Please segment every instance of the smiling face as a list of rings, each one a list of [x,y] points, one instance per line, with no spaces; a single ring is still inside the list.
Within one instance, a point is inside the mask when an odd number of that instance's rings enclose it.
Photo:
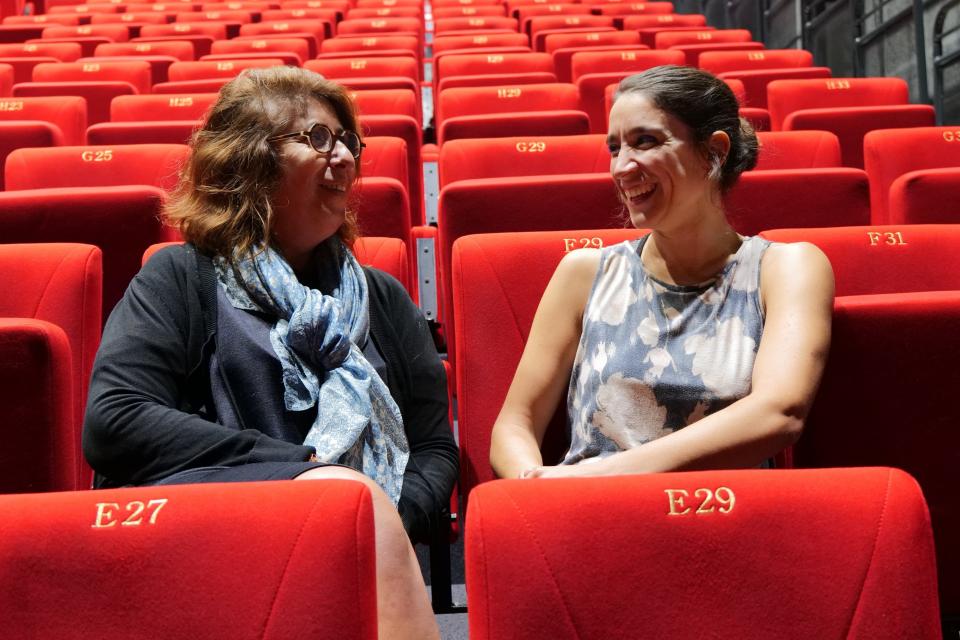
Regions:
[[[638,228],[672,229],[695,223],[699,213],[711,205],[712,199],[718,196],[718,188],[714,180],[709,179],[710,164],[704,151],[694,140],[691,129],[677,118],[659,108],[641,92],[627,92],[617,99],[610,113],[608,143],[611,153],[611,172],[619,193],[629,212],[632,224]]]
[[[356,161],[341,141],[337,141],[332,152],[321,154],[314,150],[305,137],[276,141],[282,174],[278,187],[272,199],[274,243],[296,271],[305,267],[314,248],[337,232],[345,220],[348,197],[356,177]],[[288,130],[280,133],[306,131],[315,123],[324,124],[336,134],[344,129],[332,107],[324,101],[310,100],[305,113],[292,121]]]

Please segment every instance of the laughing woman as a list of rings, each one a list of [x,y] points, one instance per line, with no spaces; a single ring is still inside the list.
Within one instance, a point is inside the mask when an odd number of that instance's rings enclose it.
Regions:
[[[398,282],[381,272],[360,266],[349,249],[357,230],[349,205],[363,147],[353,104],[343,88],[301,68],[278,67],[246,71],[226,85],[192,143],[192,155],[166,213],[188,241],[161,251],[137,275],[107,323],[94,369],[84,430],[84,453],[97,474],[97,487],[178,483],[340,478],[365,482],[372,492],[376,530],[378,614],[381,638],[438,638],[438,632],[409,538],[423,539],[448,500],[457,474],[457,450],[447,421],[446,380],[425,321]]]
[[[663,66],[622,80],[610,114],[608,140],[613,180],[634,227],[652,230],[640,240],[603,249],[572,252],[563,259],[542,297],[521,361],[492,434],[491,464],[500,477],[559,477],[756,466],[797,440],[821,376],[829,346],[833,291],[833,272],[824,255],[811,244],[772,244],[760,238],[738,236],[725,217],[721,196],[756,162],[757,140],[750,126],[739,118],[737,100],[726,84],[709,74],[689,67]],[[571,447],[559,465],[546,467],[539,451],[546,425],[566,390]]]

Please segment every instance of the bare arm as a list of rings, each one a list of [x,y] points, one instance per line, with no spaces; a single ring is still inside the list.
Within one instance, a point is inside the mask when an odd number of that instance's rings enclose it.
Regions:
[[[753,369],[751,393],[735,403],[687,427],[637,448],[615,454],[595,464],[544,468],[534,475],[598,475],[659,472],[677,470],[747,467],[756,465],[794,442],[799,436],[816,392],[829,350],[834,285],[832,270],[826,257],[814,245],[800,243],[772,246],[764,257],[761,279],[761,294],[766,310],[766,322]]]
[[[584,249],[572,252],[563,258],[546,288],[539,304],[523,354],[492,433],[490,463],[499,477],[516,478],[524,471],[542,465],[540,447],[546,427],[567,385],[581,334],[583,312],[600,259],[599,250]]]

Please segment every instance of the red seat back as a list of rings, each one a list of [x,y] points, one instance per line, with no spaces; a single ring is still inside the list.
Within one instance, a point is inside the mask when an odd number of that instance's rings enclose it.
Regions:
[[[747,29],[710,29],[712,30],[694,31],[662,32],[657,34],[654,39],[654,48],[661,49],[677,45],[694,44],[735,43],[752,41],[752,35]]]
[[[547,53],[485,53],[473,54],[467,53],[442,56],[438,61],[435,71],[435,78],[439,80],[446,77],[472,75],[508,74],[545,72],[551,74],[554,70],[552,57]]]
[[[529,39],[525,34],[515,33],[501,33],[497,34],[455,35],[439,35],[435,37],[433,44],[433,52],[434,56],[447,51],[463,49],[496,47],[529,46]]]
[[[630,15],[623,19],[623,30],[635,30],[660,27],[666,28],[677,27],[705,27],[707,23],[704,15],[700,14],[668,14],[646,15]]]
[[[960,222],[960,217],[952,201],[960,185],[960,168],[955,167],[942,169],[931,169],[909,172],[899,177],[891,186],[889,194],[889,217],[891,223],[911,224],[934,223],[951,223]]]
[[[87,110],[85,101],[79,97],[32,97],[0,99],[0,121],[15,120],[25,120],[42,121],[52,124],[60,131],[62,138],[57,144],[77,145],[84,142],[87,123]]]
[[[756,170],[834,168],[842,166],[840,143],[836,135],[826,131],[791,131],[787,132],[757,132],[760,148]]]
[[[20,148],[37,148],[57,146],[63,143],[63,136],[58,127],[50,123],[33,120],[0,122],[0,164],[5,163],[7,156],[13,151]],[[0,192],[5,188],[4,180],[0,176]]]
[[[454,245],[452,255],[453,312],[456,326],[456,372],[461,460],[460,490],[465,499],[474,486],[495,478],[489,463],[490,434],[521,357],[540,298],[557,265],[567,252],[583,247],[596,248],[638,238],[647,233],[634,229],[605,229],[562,231],[514,232],[532,228],[521,220],[509,219],[498,225],[475,223],[474,228],[512,232],[460,236]],[[559,460],[569,444],[564,400],[548,427],[543,446],[545,459],[550,465]]]
[[[559,174],[590,173],[602,173],[609,170],[610,156],[603,135],[589,134],[585,135],[510,138],[486,138],[451,140],[440,148],[439,170],[441,187],[460,180]]]
[[[169,56],[182,61],[189,61],[195,58],[194,48],[191,42],[185,41],[172,41],[148,42],[107,43],[96,46],[95,56],[115,56],[148,55]]]
[[[7,44],[0,44],[0,57],[51,57],[63,62],[69,62],[74,61],[82,55],[82,48],[78,43],[64,42],[47,43],[41,42],[35,43]]]
[[[176,82],[222,78],[233,78],[243,70],[249,68],[263,68],[283,65],[282,59],[265,57],[261,59],[226,61],[196,61],[176,62],[169,67],[168,74],[170,82]]]
[[[82,460],[80,452],[80,436],[90,374],[100,337],[102,277],[101,252],[97,247],[86,244],[41,244],[65,240],[55,234],[43,234],[47,219],[44,201],[38,199],[29,213],[6,205],[11,200],[5,192],[0,197],[0,224],[4,225],[0,235],[5,243],[37,243],[33,244],[0,244],[0,268],[5,284],[0,291],[0,318],[29,318],[47,322],[62,329],[69,345],[69,421],[52,420],[57,432],[35,434],[52,447],[35,459],[18,459],[17,464],[23,482],[18,490],[62,490],[89,487],[92,475]],[[20,424],[23,433],[15,439],[32,434],[30,422],[3,422],[12,426]],[[30,215],[28,238],[16,232]],[[24,408],[35,415],[44,405]],[[16,451],[5,447],[3,455],[19,456]],[[54,401],[53,412],[60,415],[60,401]],[[3,406],[17,406],[11,395]],[[65,464],[67,471],[51,469],[58,464]],[[3,386],[3,392],[12,391],[17,388]],[[54,349],[62,354],[62,349],[55,345]],[[30,469],[35,462],[39,469]],[[59,383],[52,388],[63,389]],[[35,441],[28,449],[38,446]],[[81,221],[86,226],[92,221]]]
[[[767,86],[769,108],[772,119],[773,130],[780,130],[786,117],[791,113],[798,110],[843,107],[854,107],[907,104],[909,96],[907,82],[899,78],[833,78],[829,79],[782,80],[772,82]]]
[[[178,94],[120,96],[111,101],[111,122],[130,122],[168,120],[195,120],[202,119],[209,108],[216,101],[218,94],[214,93]]]
[[[890,465],[915,475],[929,504],[937,552],[940,581],[941,607],[945,614],[960,615],[960,548],[953,542],[960,537],[960,511],[955,496],[960,464],[957,427],[958,415],[949,399],[960,384],[960,345],[953,337],[960,322],[960,291],[838,297],[835,302],[830,357],[803,435],[794,448],[793,461],[799,467],[847,467],[869,465]]]
[[[769,230],[762,233],[762,237],[781,242],[810,242],[819,247],[826,255],[834,267],[836,296],[857,296],[862,295],[945,290],[960,290],[960,224],[926,225],[900,225]]]
[[[766,229],[802,227],[854,226],[869,224],[870,218],[868,181],[866,173],[861,170],[846,168],[753,171],[744,173],[724,198],[724,203],[730,223],[741,234],[754,235]]]
[[[305,40],[296,38],[275,38],[277,39],[245,40],[235,40],[215,41],[211,48],[211,54],[242,53],[257,53],[267,56],[272,52],[290,52],[296,54],[302,62],[310,58],[309,46]]]
[[[12,637],[19,634],[102,638],[106,640],[128,637],[132,628],[143,639],[226,636],[239,639],[301,639],[332,636],[346,640],[373,640],[377,635],[373,512],[367,487],[355,481],[325,481],[204,484],[0,497],[0,564],[5,588],[0,591],[0,635]],[[26,599],[10,586],[26,581],[36,590]]]
[[[318,73],[329,79],[350,78],[385,77],[403,77],[419,82],[419,72],[417,60],[410,56],[396,57],[369,57],[357,56],[349,58],[342,58],[310,60],[304,63],[304,68]]]
[[[102,37],[114,42],[127,42],[130,38],[130,30],[126,25],[118,24],[111,24],[89,25],[77,26],[52,26],[44,29],[41,36],[43,39],[54,38],[97,37]]]
[[[34,82],[126,82],[132,85],[138,93],[149,93],[151,85],[151,71],[149,63],[143,61],[132,60],[128,61],[49,63],[37,65],[33,71],[32,78]]]
[[[797,68],[763,69],[723,72],[718,75],[725,80],[737,80],[743,83],[745,90],[747,106],[764,109],[768,107],[768,85],[775,80],[830,78],[833,72],[827,67],[797,67]]]
[[[925,127],[920,128],[876,130],[866,133],[863,139],[865,169],[870,177],[871,199],[874,222],[882,224],[890,221],[888,203],[890,187],[897,178],[910,171],[960,166],[960,131],[955,127]]]
[[[808,51],[801,49],[769,49],[761,51],[718,51],[702,53],[699,58],[699,67],[715,75],[730,71],[739,71],[769,69],[776,69],[813,66],[813,55]]]
[[[71,97],[77,97],[86,102],[86,120],[88,124],[93,124],[108,121],[110,104],[115,97],[123,95],[132,95],[137,93],[136,88],[128,82],[122,81],[74,81],[72,82],[29,82],[19,83],[14,86],[13,95],[17,98],[30,98],[53,97],[59,100],[65,100]],[[82,138],[77,144],[83,144]],[[147,67],[149,75],[149,65]]]
[[[8,156],[5,169],[7,190],[41,189],[46,188],[136,185],[148,185],[168,190],[177,184],[180,169],[188,157],[189,149],[184,145],[122,145],[114,147],[84,146],[59,147],[43,149],[19,149]]]
[[[916,481],[898,469],[796,470],[751,470],[688,472],[577,479],[503,480],[477,488],[472,495],[466,526],[466,578],[471,597],[470,636],[472,640],[591,639],[620,637],[627,628],[631,637],[760,639],[772,637],[829,638],[911,637],[932,640],[940,636],[936,570],[928,509]],[[698,615],[677,615],[688,607],[698,610]]]

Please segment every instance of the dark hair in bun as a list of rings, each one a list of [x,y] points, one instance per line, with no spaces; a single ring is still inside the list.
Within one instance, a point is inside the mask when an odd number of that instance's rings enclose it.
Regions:
[[[725,131],[730,140],[730,149],[726,157],[711,155],[711,177],[718,180],[721,192],[726,192],[735,184],[742,172],[752,169],[756,165],[758,153],[758,141],[752,126],[739,116],[739,104],[733,92],[727,84],[708,72],[685,66],[663,65],[628,77],[621,81],[615,95],[615,100],[627,93],[642,93],[660,109],[679,119],[692,130],[695,141],[705,147],[711,135],[717,131]]]

